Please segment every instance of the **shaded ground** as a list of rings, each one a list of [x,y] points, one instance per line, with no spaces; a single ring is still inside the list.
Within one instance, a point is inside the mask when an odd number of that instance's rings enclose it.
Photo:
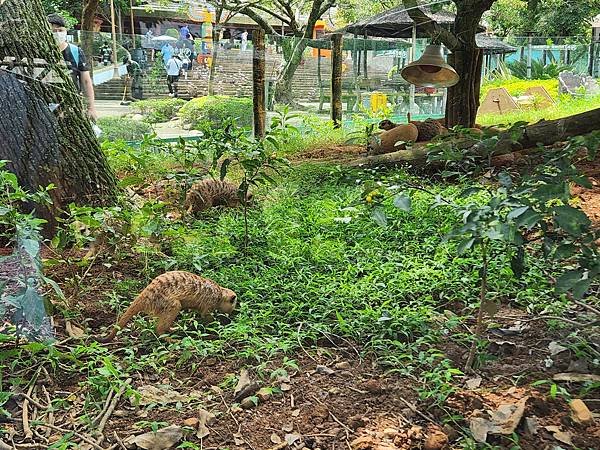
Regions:
[[[535,419],[536,426],[527,428],[523,419],[516,431],[522,449],[554,448],[561,443],[550,430],[559,430],[559,438],[566,436],[579,448],[600,449],[600,419],[589,425],[574,424],[564,397],[549,398],[547,384],[532,389],[530,382],[550,379],[559,372],[588,373],[587,363],[565,348],[553,355],[549,347],[566,339],[567,331],[549,331],[546,323],[516,308],[506,305],[498,312],[486,337],[490,342],[483,367],[472,375],[458,375],[434,382],[426,388],[416,379],[417,372],[400,374],[378,365],[359,343],[353,343],[325,334],[316,347],[306,343],[293,354],[257,365],[257,361],[192,357],[182,364],[181,347],[175,347],[163,367],[136,372],[132,379],[132,387],[141,392],[149,386],[159,389],[154,401],[145,406],[136,406],[133,400],[121,398],[106,424],[104,448],[115,448],[119,441],[147,430],[153,422],[158,429],[168,425],[185,426],[185,439],[205,449],[281,449],[285,448],[374,450],[463,448],[466,432],[473,417],[484,417],[501,406],[525,401],[524,418]],[[62,286],[73,311],[78,310],[80,315],[70,318],[71,324],[92,334],[114,322],[117,314],[99,302],[98,293],[110,291],[128,279],[143,278],[143,265],[131,259],[117,264],[95,264],[89,271],[69,264],[59,264],[48,275],[64,281]],[[66,377],[48,367],[46,375],[41,374],[30,395],[44,407],[43,389],[58,407],[53,414],[53,423],[65,431],[72,430],[91,436],[80,419],[88,409],[81,394],[85,374]],[[134,325],[124,344],[122,339],[108,346],[111,352],[119,353],[130,347],[140,360],[155,352],[169,351],[169,347],[143,337]],[[235,377],[244,366],[250,370],[250,380],[258,384],[247,395],[251,395],[260,387],[268,388],[267,395],[245,409],[234,396]],[[38,442],[43,449],[66,433],[41,428],[33,440],[23,439],[22,423],[17,420],[7,425],[14,442]],[[468,348],[457,339],[447,339],[439,348],[458,368],[464,365]],[[77,343],[65,329],[65,321],[59,318],[56,322],[60,351],[71,351]],[[197,437],[198,420],[206,410],[215,416],[204,431],[202,439]],[[582,398],[592,410],[600,414],[600,403],[593,391]],[[21,417],[22,401],[11,400],[4,406],[17,418]],[[488,436],[488,442],[509,449],[510,437]],[[29,404],[33,415],[47,420],[42,408]],[[453,313],[462,314],[461,306],[457,305],[440,317],[451,318]],[[581,383],[558,383],[573,393]],[[581,317],[584,311],[576,307],[566,317]],[[586,336],[593,344],[600,337]],[[466,321],[465,330],[474,324]],[[90,448],[81,443],[77,448]]]

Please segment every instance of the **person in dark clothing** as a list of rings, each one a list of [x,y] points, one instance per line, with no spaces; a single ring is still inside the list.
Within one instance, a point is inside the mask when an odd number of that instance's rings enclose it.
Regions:
[[[87,113],[90,118],[95,121],[97,116],[95,105],[94,87],[85,55],[82,49],[75,45],[68,43],[66,39],[67,33],[66,23],[62,17],[56,14],[50,14],[47,18],[52,30],[59,49],[62,53],[64,61],[71,73],[73,81],[78,91],[83,93],[87,101]]]

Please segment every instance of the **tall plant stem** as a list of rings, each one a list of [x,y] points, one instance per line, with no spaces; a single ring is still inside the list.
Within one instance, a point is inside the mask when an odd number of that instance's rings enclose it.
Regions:
[[[480,304],[477,317],[475,335],[470,349],[465,367],[465,371],[471,371],[473,362],[476,352],[478,343],[480,340],[484,325],[483,320],[483,316],[487,291],[487,274],[488,270],[487,247],[486,241],[484,239],[481,244],[482,270],[480,296]]]

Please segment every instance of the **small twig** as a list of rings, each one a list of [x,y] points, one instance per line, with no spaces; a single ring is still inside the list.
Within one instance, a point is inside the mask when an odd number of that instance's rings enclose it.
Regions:
[[[290,407],[293,409],[295,406],[295,399],[293,394],[290,394]]]
[[[342,422],[329,410],[328,411],[330,415],[333,419],[336,422],[344,428],[346,434],[346,438],[348,441],[350,437],[350,433],[353,433],[353,430],[352,430],[346,425]]]
[[[422,412],[417,409],[416,406],[411,403],[405,399],[401,397],[398,398],[407,405],[413,412],[418,414],[419,415],[424,419],[429,422],[435,424],[437,423],[434,419]]]
[[[357,393],[362,394],[368,394],[368,392],[363,390],[358,389],[351,386],[347,386],[348,389]]]
[[[104,440],[103,431],[105,427],[108,420],[112,414],[120,398],[132,382],[132,378],[128,378],[125,382],[120,388],[118,392],[114,395],[112,400],[105,414],[102,418],[99,424],[97,432],[101,435],[98,441],[98,445]]]
[[[35,378],[29,388],[22,405],[22,423],[23,429],[25,436],[25,440],[33,438],[33,432],[29,424],[29,405],[31,397],[33,390],[36,385],[36,381]]]
[[[300,322],[297,331],[297,340],[299,345],[301,349],[313,362],[317,363],[317,360],[311,355],[307,352],[301,342],[300,336],[300,332],[303,325],[303,322]]]
[[[524,319],[521,321],[526,322],[530,322],[540,320],[557,320],[565,322],[573,325],[577,327],[586,327],[596,325],[598,321],[589,323],[586,324],[574,321],[573,320],[562,317],[556,316],[539,316],[534,318]]]
[[[20,393],[15,395],[20,396],[24,398],[24,402],[26,401],[31,404],[40,409],[48,409],[49,407],[50,406],[45,406],[40,403],[35,399],[28,393]],[[27,392],[32,391],[33,385],[32,385],[29,390],[30,391]]]
[[[594,307],[583,302],[577,300],[573,300],[576,304],[582,307],[595,314],[600,316],[600,310],[599,310]]]
[[[46,399],[48,406],[47,411],[46,409],[47,415],[47,422],[51,424],[54,424],[54,413],[52,408],[52,404],[50,396],[45,386],[43,384],[42,386],[42,390],[46,398]],[[49,428],[46,433],[47,438],[51,433],[51,431]],[[47,372],[44,368],[44,370],[47,375]]]
[[[118,435],[116,431],[112,433],[114,434],[113,435],[118,444],[123,450],[127,450],[127,448],[122,441]]]
[[[98,450],[104,450],[102,447],[95,443],[92,439],[73,430],[69,430],[61,427],[44,423],[38,423],[37,426],[47,427],[59,432],[64,433],[71,433],[78,438],[89,444],[94,448]]]
[[[109,406],[112,399],[113,394],[114,396],[114,391],[111,389],[108,394],[103,407],[99,414],[95,417],[94,418],[91,422],[92,425],[96,425],[101,420]]]

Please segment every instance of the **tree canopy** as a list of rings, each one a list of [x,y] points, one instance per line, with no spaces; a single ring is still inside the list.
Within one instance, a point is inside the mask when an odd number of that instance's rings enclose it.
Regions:
[[[503,35],[523,35],[528,32],[533,32],[537,35],[552,37],[587,36],[591,33],[590,23],[593,18],[600,13],[600,3],[596,0],[580,0],[576,1],[566,0],[497,0],[485,18],[492,29],[497,33]]]

